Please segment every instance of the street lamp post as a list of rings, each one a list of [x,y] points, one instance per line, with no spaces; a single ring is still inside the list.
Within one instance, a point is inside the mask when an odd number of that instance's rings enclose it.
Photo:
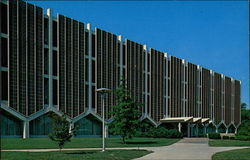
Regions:
[[[105,150],[105,133],[106,135],[105,125],[104,110],[104,94],[110,92],[111,92],[111,90],[107,88],[100,88],[95,91],[101,93],[102,107],[102,122],[103,120],[102,127],[103,131],[102,140],[103,141],[102,146],[102,152],[106,151]]]

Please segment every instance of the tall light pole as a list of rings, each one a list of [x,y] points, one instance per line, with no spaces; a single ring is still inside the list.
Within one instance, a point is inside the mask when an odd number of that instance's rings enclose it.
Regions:
[[[103,142],[102,147],[102,152],[106,151],[105,150],[105,136],[106,132],[105,128],[105,124],[104,109],[104,94],[107,93],[111,92],[111,90],[107,88],[100,88],[95,91],[101,93],[102,105],[102,117],[103,121],[102,128],[103,132],[102,139]]]

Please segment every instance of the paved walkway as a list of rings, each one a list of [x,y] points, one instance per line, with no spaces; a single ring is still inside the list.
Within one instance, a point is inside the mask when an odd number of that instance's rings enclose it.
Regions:
[[[6,149],[4,150],[0,150],[3,151],[13,151],[28,152],[46,152],[55,151],[59,151],[59,149]],[[63,148],[62,151],[80,150],[82,151],[87,150],[85,151],[92,150],[100,150],[101,152],[102,148]],[[143,148],[139,147],[141,148],[135,147],[121,147],[119,148],[106,148],[106,150],[126,150],[141,149],[146,149],[145,147]],[[152,149],[147,149],[150,150]]]
[[[137,160],[210,160],[212,156],[214,153],[229,150],[235,149],[248,148],[249,147],[209,147],[208,144],[208,139],[206,138],[185,138],[174,144],[169,146],[155,147],[139,147],[141,148],[136,147],[122,148],[107,148],[107,150],[124,149],[130,150],[131,149],[144,149],[153,151],[154,152],[143,157],[136,159]],[[15,150],[0,150],[3,151],[19,151],[38,152],[59,151],[59,149],[17,149]],[[61,149],[64,150],[101,150],[101,148],[67,148],[65,149]]]
[[[136,159],[137,160],[210,160],[212,156],[214,153],[228,150],[246,148],[248,147],[209,147],[208,144],[208,139],[206,138],[185,138],[170,146],[156,147],[145,148],[145,149],[154,151],[154,152],[143,157]]]

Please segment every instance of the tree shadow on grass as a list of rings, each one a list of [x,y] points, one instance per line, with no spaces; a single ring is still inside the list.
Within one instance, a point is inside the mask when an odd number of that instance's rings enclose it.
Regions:
[[[74,152],[64,153],[67,154],[72,154],[79,155],[90,154],[94,154],[96,152],[86,151],[83,151],[79,152]]]

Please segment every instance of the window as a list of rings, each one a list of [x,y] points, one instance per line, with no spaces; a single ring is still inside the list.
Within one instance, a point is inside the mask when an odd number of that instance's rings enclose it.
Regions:
[[[55,21],[53,21],[53,46],[56,47],[57,47],[57,22]]]
[[[151,66],[150,61],[150,54],[147,54],[147,71],[150,72],[150,64]]]
[[[118,65],[120,65],[120,43],[118,43],[117,46],[117,55]],[[115,48],[113,49],[115,50]],[[114,52],[115,52],[116,51],[114,51]]]
[[[95,62],[96,61],[92,60],[92,82],[95,83]]]
[[[8,24],[7,19],[7,5],[6,5],[2,3],[0,3],[1,13],[1,32],[7,34],[7,22]]]
[[[88,80],[89,78],[88,79],[89,75],[88,77],[89,71],[89,66],[88,59],[85,59],[85,77],[86,81],[90,81]]]
[[[1,100],[8,100],[8,73],[6,71],[2,71],[1,74],[2,74],[1,77],[2,78],[1,81],[2,82],[1,85],[1,91],[2,95]]]
[[[125,68],[123,68],[123,72],[122,75],[123,73],[122,77],[125,78],[126,76]]]
[[[89,44],[88,39],[89,41],[89,33],[87,32],[85,32],[85,55],[86,55],[90,54],[88,52]]]
[[[148,73],[147,80],[147,88],[148,86],[147,90],[148,88],[147,92],[150,93],[150,75]]]
[[[53,75],[56,76],[57,76],[57,51],[53,51]]]
[[[8,56],[7,52],[8,46],[7,47],[8,43],[7,45],[7,39],[5,38],[1,38],[1,66],[6,67],[8,67]]]
[[[92,86],[92,108],[95,108],[95,86]]]
[[[92,57],[95,57],[95,36],[96,35],[92,34]]]
[[[125,51],[125,47],[127,46],[123,45],[123,54],[122,52],[123,60],[123,65],[125,65],[126,58],[125,54],[126,55]]]
[[[47,74],[48,74],[49,70],[49,57],[48,50],[46,47],[44,50],[44,73]]]
[[[48,104],[49,102],[49,82],[48,78],[44,78],[44,104]]]
[[[48,44],[48,33],[49,35],[48,31],[49,33],[48,28],[48,19],[46,18],[44,18],[44,43],[47,44]]]
[[[89,86],[87,85],[85,85],[85,96],[86,94],[85,99],[86,97],[85,101],[86,103],[85,107],[88,108],[89,102],[88,104],[89,94]]]
[[[57,101],[58,97],[57,91],[58,93],[57,86],[57,80],[54,80],[53,78],[53,105],[57,105],[58,103],[57,104],[58,100]]]

